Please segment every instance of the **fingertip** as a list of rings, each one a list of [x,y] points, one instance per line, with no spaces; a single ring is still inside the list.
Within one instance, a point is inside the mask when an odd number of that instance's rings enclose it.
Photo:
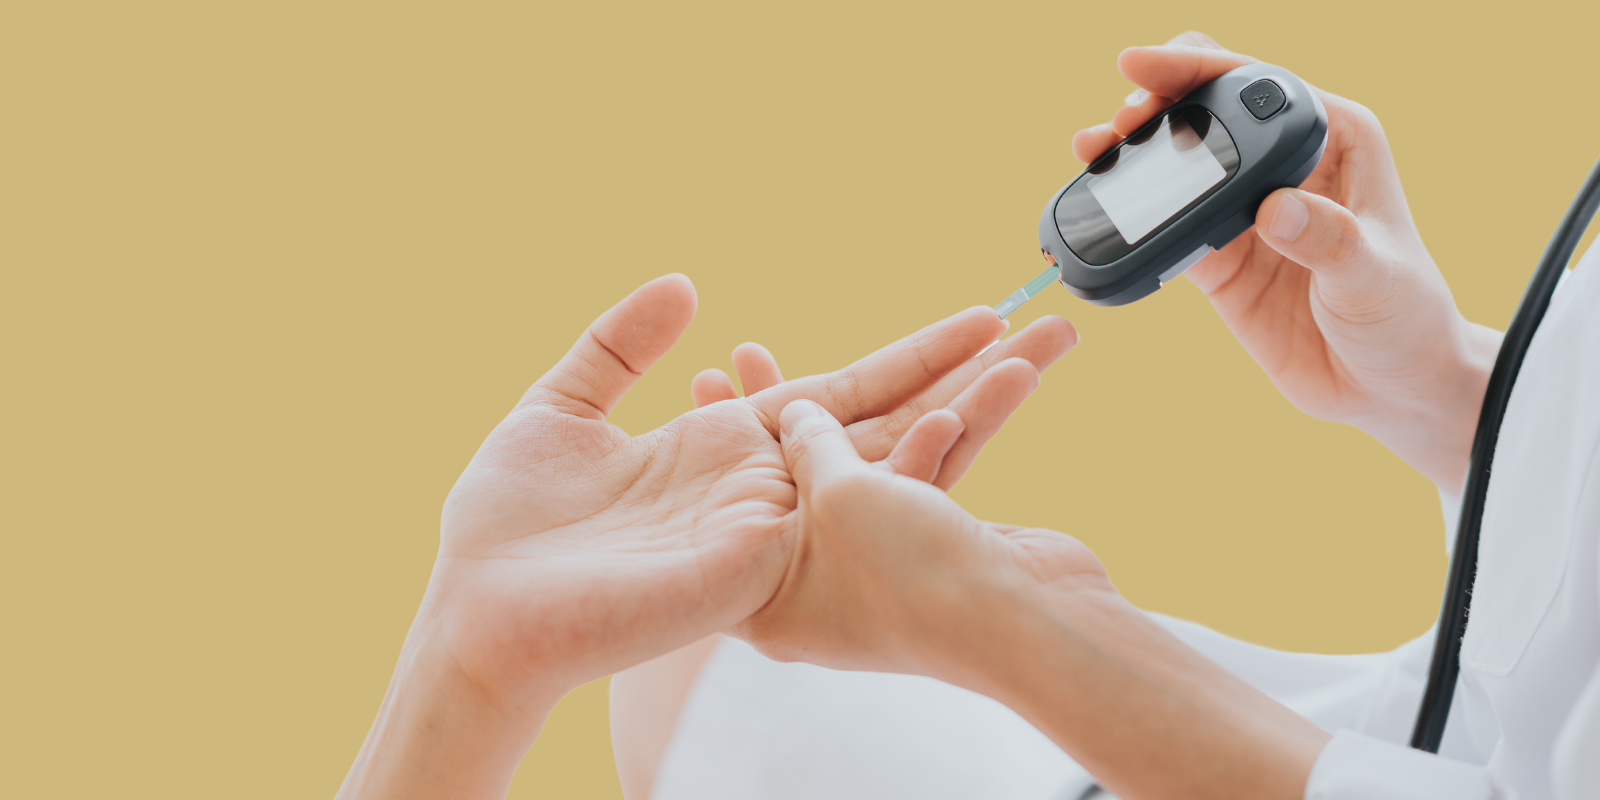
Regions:
[[[764,346],[754,342],[744,342],[734,348],[732,352],[732,358],[736,360],[743,358],[754,357],[771,357],[770,352]]]
[[[1119,72],[1126,77],[1129,72],[1129,65],[1136,62],[1143,57],[1144,53],[1152,48],[1145,46],[1132,46],[1126,48],[1119,53],[1116,61]]]
[[[1153,118],[1159,111],[1164,100],[1158,100],[1153,103],[1148,95],[1141,104],[1136,106],[1124,106],[1114,113],[1111,129],[1119,137],[1127,137]]]
[[[1258,232],[1271,244],[1291,245],[1301,236],[1310,220],[1310,208],[1297,189],[1285,188],[1273,192],[1258,209],[1256,219]]]
[[[687,307],[691,316],[697,305],[697,292],[691,279],[683,273],[671,273],[655,279],[644,285],[648,287],[656,287],[656,291],[660,293],[657,299],[665,303],[673,303]]]
[[[1269,196],[1257,213],[1255,229],[1260,241],[1293,262],[1316,272],[1326,274],[1353,266],[1362,267],[1379,265],[1385,260],[1371,251],[1361,218],[1333,199],[1298,189],[1283,189]]]
[[[654,279],[637,288],[621,301],[599,316],[589,327],[589,335],[602,351],[583,354],[582,360],[592,364],[603,364],[602,373],[623,372],[609,386],[592,386],[595,407],[608,411],[637,376],[644,374],[654,362],[667,352],[687,328],[695,315],[696,299],[692,283],[680,273]],[[595,375],[589,375],[582,380],[593,381]]]
[[[1033,362],[1040,372],[1075,347],[1080,340],[1080,336],[1073,324],[1062,316],[1048,315],[1038,319],[1029,326],[1030,334],[1039,338],[1042,344],[1038,352],[1041,361]]]
[[[776,360],[764,346],[754,342],[746,342],[735,348],[732,354],[732,359],[746,396],[755,394],[783,383],[783,378]]]
[[[918,419],[919,424],[927,420],[933,420],[928,424],[951,425],[958,427],[964,427],[965,423],[957,413],[947,408],[931,410]]]
[[[1027,359],[1020,357],[1010,357],[991,367],[991,371],[1005,377],[1009,380],[1014,380],[1027,386],[1030,392],[1040,384],[1040,374],[1038,369]]]
[[[1256,61],[1249,57],[1227,51],[1211,43],[1202,43],[1195,40],[1178,41],[1182,35],[1172,43],[1159,46],[1126,48],[1118,57],[1118,68],[1123,77],[1154,95],[1169,98],[1180,98],[1202,84],[1232,69]]]
[[[1220,50],[1226,50],[1210,36],[1202,32],[1194,30],[1189,30],[1172,37],[1166,44],[1171,45],[1178,45],[1198,47]]]
[[[1000,316],[993,306],[982,306],[990,315],[999,320],[1000,324],[999,328],[1000,334],[1003,334],[1011,328],[1011,321]]]
[[[996,434],[1004,423],[1039,385],[1039,372],[1030,359],[1013,357],[1003,360],[990,367],[966,390],[949,404],[949,409],[961,416],[966,426],[959,440],[955,442],[941,464],[937,475],[932,483],[939,488],[948,490],[965,472],[985,443]]]
[[[1120,139],[1109,122],[1078,131],[1072,138],[1071,147],[1075,159],[1086,164],[1098,158]]]
[[[992,306],[974,306],[959,313],[952,319],[959,333],[973,337],[969,341],[978,343],[972,353],[976,352],[998,340],[1009,328],[1009,323],[999,317]]]
[[[1058,330],[1062,340],[1069,351],[1080,342],[1080,335],[1075,326],[1069,319],[1054,315],[1043,318],[1053,320],[1049,324]]]
[[[674,273],[651,280],[640,287],[614,309],[623,313],[615,332],[620,344],[644,334],[670,330],[673,340],[691,323],[697,309],[697,295],[691,281],[682,273]],[[637,365],[620,351],[618,356],[637,369]],[[652,362],[659,353],[655,353],[648,360]]]
[[[722,371],[714,368],[701,371],[691,380],[691,395],[696,408],[700,408],[714,403],[736,398],[737,394],[729,377]]]
[[[890,454],[881,464],[894,473],[923,482],[931,482],[938,474],[944,458],[960,440],[967,425],[960,415],[950,409],[938,409],[924,414],[909,428]]]
[[[932,445],[929,449],[936,450],[939,460],[956,443],[967,426],[966,422],[959,413],[947,408],[927,412],[915,422],[902,439],[901,446],[897,446],[896,452]],[[918,476],[920,480],[929,481],[937,471],[937,459],[927,476]]]
[[[980,305],[966,309],[957,316],[961,318],[970,317],[987,329],[1004,330],[1006,322],[997,316],[992,306]]]
[[[804,399],[797,399],[786,405],[780,414],[779,421],[781,431],[786,435],[792,434],[798,427],[814,419],[832,418],[825,408],[815,402]]]

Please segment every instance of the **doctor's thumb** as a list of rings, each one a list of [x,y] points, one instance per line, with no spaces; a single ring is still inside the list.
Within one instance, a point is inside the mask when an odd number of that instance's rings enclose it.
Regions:
[[[780,414],[781,444],[785,461],[799,491],[803,497],[818,483],[865,464],[858,454],[845,429],[825,408],[809,400],[797,400],[788,404]]]
[[[1328,279],[1357,274],[1376,263],[1360,220],[1348,210],[1327,198],[1297,189],[1282,189],[1272,194],[1262,204],[1256,216],[1256,230],[1262,241],[1284,256]]]

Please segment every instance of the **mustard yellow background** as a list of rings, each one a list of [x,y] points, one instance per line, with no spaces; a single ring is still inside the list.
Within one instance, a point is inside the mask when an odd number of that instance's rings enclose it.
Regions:
[[[1113,68],[1118,50],[1196,28],[1373,108],[1384,121],[1420,228],[1470,318],[1503,326],[1547,237],[1600,146],[1594,45],[1600,11],[1594,3],[1196,3],[1130,3],[21,3],[0,7],[0,432],[0,626],[0,795],[15,797],[275,798],[332,795],[368,728],[431,566],[441,500],[483,435],[595,315],[647,278],[681,270],[697,283],[701,308],[693,327],[617,410],[616,423],[641,433],[689,408],[688,379],[747,339],[766,343],[791,377],[834,368],[951,311],[1000,299],[1041,269],[1034,233],[1042,203],[1080,169],[1067,148],[1073,130],[1106,119],[1130,89]],[[1063,529],[1093,545],[1133,601],[1272,646],[1346,652],[1388,648],[1425,631],[1436,611],[1445,561],[1438,501],[1431,486],[1358,430],[1308,419],[1283,400],[1185,280],[1129,308],[1096,309],[1054,287],[1013,318],[1066,314],[1084,336],[954,494],[980,517]],[[513,798],[617,798],[601,681],[564,700],[515,780]]]

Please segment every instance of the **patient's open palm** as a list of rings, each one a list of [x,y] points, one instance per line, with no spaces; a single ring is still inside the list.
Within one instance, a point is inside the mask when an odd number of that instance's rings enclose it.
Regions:
[[[794,537],[784,520],[796,507],[795,491],[776,438],[778,414],[789,401],[804,397],[822,404],[848,424],[858,448],[881,457],[924,411],[942,407],[998,360],[1021,355],[1041,369],[1071,345],[1072,331],[1063,319],[1047,319],[976,358],[1004,329],[988,309],[971,309],[904,339],[839,372],[774,385],[745,398],[711,403],[643,436],[632,437],[603,420],[628,387],[670,347],[694,315],[693,287],[679,275],[647,284],[595,322],[558,366],[536,384],[484,444],[446,501],[441,549],[431,592],[452,601],[439,604],[450,644],[462,669],[483,685],[509,688],[530,680],[569,687],[610,673],[728,627],[754,612],[770,598],[787,570]]]

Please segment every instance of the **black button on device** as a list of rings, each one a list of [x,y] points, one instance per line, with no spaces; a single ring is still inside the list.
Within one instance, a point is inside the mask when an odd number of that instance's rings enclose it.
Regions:
[[[1281,110],[1286,104],[1286,98],[1281,88],[1269,79],[1262,79],[1246,87],[1240,94],[1240,99],[1253,116],[1259,120],[1266,120]]]

